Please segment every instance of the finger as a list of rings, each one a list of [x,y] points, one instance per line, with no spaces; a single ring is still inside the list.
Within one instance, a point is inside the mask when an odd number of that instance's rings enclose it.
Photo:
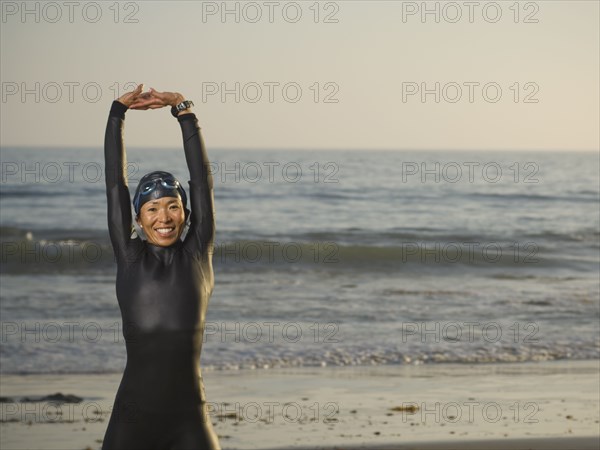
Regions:
[[[158,104],[153,104],[149,105],[142,105],[136,109],[145,109],[143,110],[150,109],[158,109],[164,107],[164,105]]]
[[[149,104],[158,102],[159,100],[152,98],[140,96],[138,96],[135,100],[134,98],[134,103],[143,104]]]
[[[128,94],[130,99],[134,101],[135,101],[139,98],[145,98],[143,97],[147,94],[140,93],[142,92],[138,89]]]
[[[152,106],[161,107],[166,106],[165,103],[164,103],[160,101],[152,101],[148,102],[136,102],[135,105],[138,106]]]
[[[141,91],[142,93],[143,84],[140,84],[132,91],[127,94],[134,96],[140,95],[139,94]]]
[[[154,97],[159,99],[163,99],[165,95],[164,93],[156,91],[157,90],[151,89],[150,94]]]
[[[152,100],[148,101],[140,101],[138,100],[133,103],[132,102],[132,106],[138,107],[141,106],[148,106],[152,105],[157,104],[156,102]]]

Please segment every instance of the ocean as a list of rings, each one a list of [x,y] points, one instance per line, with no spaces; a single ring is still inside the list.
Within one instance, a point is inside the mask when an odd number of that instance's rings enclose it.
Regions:
[[[208,310],[201,362],[203,370],[222,370],[363,365],[517,362],[600,358],[600,203],[599,154],[576,152],[310,150],[299,151],[208,149],[214,181],[217,234],[213,256],[215,287]],[[0,371],[4,374],[121,372],[125,368],[126,353],[115,289],[116,266],[108,238],[102,148],[2,148],[0,196],[1,258],[0,306],[1,324]],[[131,193],[142,175],[153,170],[170,170],[187,186],[188,174],[182,149],[127,149]]]

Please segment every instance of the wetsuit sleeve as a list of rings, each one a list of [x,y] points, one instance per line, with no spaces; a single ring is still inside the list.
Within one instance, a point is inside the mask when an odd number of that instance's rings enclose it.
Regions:
[[[123,139],[124,120],[127,107],[118,101],[114,101],[111,108],[106,129],[104,147],[106,190],[108,209],[108,225],[111,242],[116,255],[122,255],[126,248],[131,235],[132,227],[132,218],[126,170],[127,165],[125,149]]]
[[[190,228],[185,240],[185,248],[203,253],[213,245],[215,230],[214,198],[213,191],[213,180],[205,147],[196,116],[192,113],[177,116],[182,132],[185,155],[190,175],[189,187],[191,210],[191,217]]]

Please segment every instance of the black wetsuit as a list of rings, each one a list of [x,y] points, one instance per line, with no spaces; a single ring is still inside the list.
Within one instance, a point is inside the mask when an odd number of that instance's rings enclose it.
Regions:
[[[182,130],[185,154],[190,174],[189,195],[192,210],[189,230],[184,240],[168,247],[155,246],[139,238],[131,238],[132,226],[131,202],[127,183],[125,150],[122,138],[126,106],[116,101],[112,104],[105,135],[105,158],[109,232],[118,265],[116,291],[121,311],[127,356],[127,362],[103,443],[102,450],[115,449],[171,449],[220,449],[209,418],[199,364],[207,305],[213,289],[212,248],[215,230],[212,182],[206,152],[195,114],[184,114],[177,118]]]

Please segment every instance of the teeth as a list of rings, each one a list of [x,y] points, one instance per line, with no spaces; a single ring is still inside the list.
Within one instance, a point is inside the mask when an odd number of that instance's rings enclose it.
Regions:
[[[160,233],[165,234],[169,233],[175,229],[173,228],[160,228],[155,230]]]

